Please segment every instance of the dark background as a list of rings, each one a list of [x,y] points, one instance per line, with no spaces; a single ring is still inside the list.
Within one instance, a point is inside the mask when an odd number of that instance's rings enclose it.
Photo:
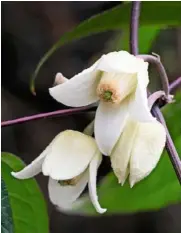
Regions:
[[[69,78],[89,65],[93,56],[98,56],[105,51],[109,41],[115,36],[115,32],[108,32],[86,38],[69,44],[63,47],[56,52],[42,68],[36,82],[37,97],[33,96],[29,90],[29,80],[37,64],[46,51],[67,31],[73,28],[82,21],[98,13],[122,3],[116,2],[87,2],[2,2],[2,108],[2,120],[7,120],[28,115],[55,110],[66,107],[52,100],[48,94],[48,87],[52,86],[56,72],[61,72]],[[47,188],[47,178],[39,175],[37,179],[47,199],[52,233],[72,233],[79,232],[84,233],[95,232],[154,233],[181,233],[181,206],[174,206],[155,212],[99,217],[89,217],[67,216],[57,211],[48,201]],[[37,121],[17,125],[2,129],[2,151],[7,151],[15,154],[22,158],[26,163],[30,163],[46,147],[56,134],[63,130],[68,129],[82,130],[90,120],[90,116],[87,114],[76,115],[77,116],[58,117],[51,119],[44,119]],[[169,29],[162,32],[154,43],[151,50],[161,55],[163,63],[167,68],[170,80],[174,80],[181,72],[181,29]],[[100,173],[100,177],[109,171],[109,167],[108,161],[104,161]],[[157,88],[159,84],[158,78],[156,72],[152,71],[152,79],[153,87]]]

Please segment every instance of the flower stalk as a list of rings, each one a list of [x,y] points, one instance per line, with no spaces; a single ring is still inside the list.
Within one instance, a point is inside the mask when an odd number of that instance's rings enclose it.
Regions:
[[[40,119],[52,117],[59,116],[66,116],[81,113],[91,109],[94,110],[95,108],[95,106],[91,105],[87,106],[75,108],[73,108],[67,109],[59,110],[51,112],[36,114],[31,116],[27,116],[20,118],[19,118],[12,120],[2,121],[1,123],[1,127],[11,126],[14,125],[31,121]]]

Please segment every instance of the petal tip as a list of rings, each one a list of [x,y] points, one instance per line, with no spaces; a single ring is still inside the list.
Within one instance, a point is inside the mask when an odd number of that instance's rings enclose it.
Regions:
[[[102,208],[98,211],[100,214],[104,214],[107,210],[108,209]]]
[[[20,177],[22,176],[18,173],[20,172],[16,172],[12,171],[11,174],[14,178],[19,179],[23,179],[23,177]]]
[[[12,176],[16,178],[16,174],[18,173],[12,171],[11,174]]]
[[[132,187],[134,186],[136,182],[132,180],[130,182],[130,188],[134,188]]]

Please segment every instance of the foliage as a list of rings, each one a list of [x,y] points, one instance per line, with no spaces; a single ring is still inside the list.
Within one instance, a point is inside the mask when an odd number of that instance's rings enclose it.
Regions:
[[[8,211],[9,223],[12,224],[10,212],[12,211],[13,226],[14,230],[13,232],[10,224],[8,227],[10,228],[6,231],[3,232],[6,233],[6,232],[11,233],[11,232],[18,233],[48,233],[48,216],[45,202],[42,194],[39,188],[35,179],[24,180],[20,180],[16,179],[11,175],[11,171],[18,171],[24,167],[24,163],[17,157],[11,154],[2,152],[2,164],[1,162],[2,169],[2,176],[7,189],[3,185],[3,194],[5,199],[3,203],[5,206],[5,208],[1,210],[3,211],[3,218]],[[9,196],[9,203],[7,198],[7,190]],[[11,205],[11,211],[9,210]],[[7,225],[5,222],[2,223]]]
[[[5,184],[3,179],[1,179],[1,229],[2,233],[13,233],[13,226],[12,213],[9,201],[8,192]]]
[[[39,72],[39,71],[42,66],[49,58],[54,52],[62,46],[72,41],[80,39],[88,36],[94,34],[111,30],[118,30],[122,29],[125,30],[125,41],[123,41],[123,45],[128,43],[128,31],[130,20],[131,6],[131,2],[126,4],[120,5],[95,16],[85,21],[80,24],[76,28],[71,31],[64,34],[42,58],[39,63],[32,77],[30,86],[32,93],[35,93],[34,81]],[[155,30],[153,35],[157,36],[158,29],[162,29],[169,26],[180,25],[181,21],[180,13],[181,11],[181,4],[178,2],[143,2],[141,12],[140,19],[140,23],[141,27],[144,26],[148,26],[147,33],[150,27],[152,32]],[[149,32],[148,34],[143,31],[145,37],[141,38],[147,38],[147,42],[150,41],[149,37]],[[126,46],[123,46],[123,48],[126,49]],[[152,35],[151,38],[155,38]]]

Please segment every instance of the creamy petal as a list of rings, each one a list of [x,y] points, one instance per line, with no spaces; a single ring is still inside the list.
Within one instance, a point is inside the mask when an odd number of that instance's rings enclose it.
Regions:
[[[112,72],[119,73],[119,72],[126,73],[137,73],[138,71],[146,66],[147,66],[147,62],[144,62],[144,60],[136,57],[135,56],[130,54],[126,51],[119,51],[117,52],[112,52],[102,56],[99,64],[98,65],[98,69],[102,71],[108,72]]]
[[[72,209],[73,205],[73,204],[83,191],[85,188],[88,182],[89,173],[87,169],[82,175],[80,179],[77,184],[73,186],[71,185],[63,186],[59,184],[57,180],[53,180],[52,178],[49,178],[49,182],[48,186],[49,194],[50,199],[53,204],[58,206],[61,209],[67,210]]]
[[[101,208],[100,203],[99,205],[98,199],[96,187],[96,183],[97,173],[98,168],[102,160],[102,156],[100,152],[98,150],[97,152],[93,158],[89,166],[89,183],[88,181],[89,192],[90,198],[95,208],[98,213],[102,213],[106,212],[107,209]]]
[[[127,108],[128,107],[127,100],[125,100],[120,103],[122,104],[116,104],[106,103],[101,101],[96,112],[95,121],[95,127],[94,129],[96,141],[101,152],[106,155],[110,155],[112,150],[120,135],[125,125],[128,111]]]
[[[154,121],[154,117],[151,115],[150,110],[148,106],[147,91],[148,77],[148,73],[146,69],[144,70],[143,68],[137,75],[138,82],[137,86],[136,91],[132,96],[132,98],[130,98],[129,111],[131,118],[138,121],[145,122]]]
[[[35,176],[42,171],[42,165],[45,158],[49,152],[50,151],[50,147],[48,146],[40,155],[40,156],[35,159],[32,163],[26,166],[25,168],[18,172],[11,172],[11,173],[15,178],[20,179],[27,179]]]
[[[120,137],[113,150],[110,157],[113,170],[119,181],[119,183],[121,183],[123,185],[129,173],[129,163],[131,155],[131,152],[135,138],[138,123],[134,121],[128,120],[125,127],[123,132]]]
[[[64,84],[62,83],[69,81],[66,77],[64,77],[62,73],[57,73],[55,77],[54,85]]]
[[[49,176],[53,179],[58,180],[64,180],[71,179],[76,176],[82,173],[88,166],[94,154],[97,149],[96,141],[91,137],[77,131],[67,130],[57,135],[51,144],[51,152],[47,156],[44,161],[42,169],[43,174]]]
[[[85,106],[93,103],[97,101],[98,101],[98,97],[96,93],[96,89],[99,81],[100,81],[100,78],[101,72],[97,70],[97,66],[99,62],[99,59],[96,63],[89,68],[71,78],[70,80],[54,87],[49,89],[49,92],[51,96],[59,102],[60,102],[65,105],[74,107]]]
[[[160,158],[162,152],[164,148],[166,140],[166,133],[164,128],[162,124],[161,124],[157,121],[153,122],[147,123],[139,123],[133,147],[131,154],[130,165],[130,185],[132,186],[136,183],[144,178],[150,174],[151,172],[156,166]]]

